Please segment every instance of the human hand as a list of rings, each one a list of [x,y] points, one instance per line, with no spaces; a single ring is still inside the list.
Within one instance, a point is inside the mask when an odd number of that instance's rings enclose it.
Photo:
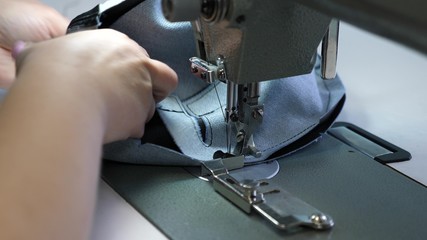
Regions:
[[[125,35],[114,30],[102,29],[75,33],[58,38],[38,43],[32,44],[24,49],[17,57],[17,80],[16,85],[20,86],[20,81],[26,81],[30,92],[45,86],[51,95],[58,93],[51,101],[66,101],[68,97],[73,99],[71,104],[63,111],[70,111],[70,108],[87,109],[87,114],[98,113],[103,117],[105,125],[104,143],[134,137],[139,137],[143,135],[145,123],[153,116],[156,102],[160,101],[176,88],[177,82],[177,75],[173,70],[163,63],[149,58],[145,50]]]
[[[8,88],[12,83],[15,77],[15,63],[11,55],[11,51],[13,46],[16,41],[37,42],[53,38],[59,36],[64,35],[68,24],[68,20],[53,9],[43,4],[36,0],[0,0],[0,84],[0,88]]]
[[[145,123],[153,114],[156,101],[160,101],[174,89],[177,83],[177,77],[174,71],[161,62],[150,59],[144,49],[125,35],[113,30],[105,29],[79,32],[37,43],[28,44],[19,52],[15,54],[17,70],[16,80],[10,89],[0,108],[0,159],[4,160],[0,169],[0,224],[3,228],[0,232],[0,239],[88,239],[96,200],[96,189],[98,185],[102,144],[117,140],[142,136]],[[23,152],[21,146],[26,146]]]

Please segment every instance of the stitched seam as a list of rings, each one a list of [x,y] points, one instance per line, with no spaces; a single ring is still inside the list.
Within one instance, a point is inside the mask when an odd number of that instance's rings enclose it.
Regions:
[[[209,142],[208,140],[205,144],[205,147],[210,147],[212,145],[213,141],[213,136],[212,125],[209,119],[210,118],[204,117],[205,118],[207,122],[207,126],[209,129]],[[203,117],[200,118],[203,119]]]
[[[271,149],[273,149],[285,143],[290,141],[295,138],[299,136],[317,124],[315,123],[311,125],[300,132],[285,140],[273,146],[266,149],[262,150],[262,152],[265,152]]]
[[[204,145],[206,145],[201,137],[201,134],[198,128],[197,120],[193,119],[197,117],[192,116],[185,111],[183,104],[179,101],[178,100],[176,96],[171,96],[176,102],[181,109],[183,111],[178,111],[170,109],[166,109],[158,108],[159,110],[166,111],[173,113],[177,113],[182,114],[190,119],[192,123],[194,131],[195,131],[198,138],[200,142]]]
[[[287,142],[288,142],[304,133],[311,128],[317,124],[319,123],[315,123],[293,136],[272,147],[270,147],[262,151],[263,152],[264,152],[277,147]],[[331,92],[329,86],[324,82],[326,81],[322,81],[322,83],[324,86],[328,91],[328,99],[326,107],[326,112],[328,111],[331,101]],[[316,78],[318,77],[316,71],[314,73]]]
[[[215,88],[216,85],[220,85],[219,84],[219,82],[216,83],[214,83],[215,85],[212,85],[207,88],[206,92],[200,93],[200,95],[196,97],[198,98],[187,100],[190,102],[186,103],[185,104],[186,108],[187,106],[188,111],[192,113],[193,115],[198,116],[204,116],[208,114],[218,110],[219,109],[221,109],[221,106],[220,106],[216,108],[212,111],[206,113],[200,114],[196,114],[193,110],[190,105],[198,101],[208,94],[212,92]],[[214,87],[211,87],[212,86]]]

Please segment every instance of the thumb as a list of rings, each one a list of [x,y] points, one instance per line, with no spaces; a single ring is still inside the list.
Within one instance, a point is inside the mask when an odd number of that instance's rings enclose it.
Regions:
[[[33,43],[28,43],[21,41],[17,41],[11,49],[7,50],[0,47],[0,88],[5,89],[10,88],[14,81],[16,77],[17,70],[19,63],[20,55],[24,55],[22,53]]]
[[[0,88],[7,89],[11,86],[14,81],[15,77],[16,69],[16,60],[21,53],[27,48],[28,44],[22,41],[17,41],[14,45],[11,51],[0,47]]]
[[[16,41],[12,49],[11,56],[12,54],[12,58],[16,60],[18,58],[19,54],[23,52],[27,46],[28,44],[26,42],[22,41]]]
[[[9,88],[13,81],[15,77],[15,64],[10,51],[0,47],[0,88],[4,88],[5,89]]]
[[[20,68],[23,62],[26,57],[25,55],[28,55],[29,49],[35,44],[31,42],[17,41],[16,41],[13,46],[11,52],[11,57],[14,62],[15,75],[16,74],[18,74]]]

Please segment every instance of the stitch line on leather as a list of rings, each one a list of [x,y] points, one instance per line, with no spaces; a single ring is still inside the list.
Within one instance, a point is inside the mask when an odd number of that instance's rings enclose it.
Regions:
[[[212,136],[212,129],[211,124],[208,118],[206,117],[192,117],[192,120],[196,121],[198,127],[196,132],[198,136],[199,140],[201,140],[202,144],[206,147],[210,147],[211,146],[213,141]],[[205,118],[206,120],[206,121],[204,120]]]
[[[261,151],[263,152],[273,149],[281,145],[286,143],[308,131],[310,129],[319,123],[315,123],[309,126],[305,129],[291,137],[285,140],[280,143],[276,144],[276,145],[263,150]],[[326,106],[326,112],[328,112],[329,107],[330,109],[331,101],[331,92],[330,88],[328,84],[326,84],[324,80],[321,80],[321,81],[323,85],[328,91],[328,98]],[[317,71],[315,73],[316,77],[318,77],[318,75]],[[335,81],[335,78],[334,80],[331,81]],[[318,66],[316,69],[317,70]]]
[[[210,133],[209,134],[205,134],[205,136],[204,138],[202,132],[201,134],[202,129],[199,130],[201,131],[197,131],[197,136],[198,134],[199,139],[203,145],[207,148],[211,146],[213,142],[213,128],[209,117],[208,117],[204,115],[203,116],[197,117],[193,116],[192,118],[197,120],[198,121],[203,121],[206,133]],[[207,121],[204,121],[205,120]]]
[[[166,112],[173,113],[182,114],[190,119],[192,123],[194,131],[196,132],[200,142],[204,145],[206,145],[205,144],[200,133],[200,127],[198,124],[197,118],[196,120],[195,117],[190,115],[186,112],[182,103],[177,96],[170,96],[169,98],[173,99],[181,109],[181,111],[174,110],[170,109],[162,109],[162,107],[159,107],[158,110],[161,110]]]
[[[212,125],[208,117],[204,116],[201,117],[202,120],[205,119],[207,123],[207,125],[205,122],[205,128],[206,126],[205,132],[206,130],[206,134],[205,138],[206,142],[205,142],[207,147],[210,147],[212,145],[213,141],[213,134]]]
[[[203,118],[207,120],[207,126],[205,125],[206,128],[209,128],[209,131],[212,133],[212,125],[209,119],[208,115],[213,114],[217,111],[218,111],[219,108],[214,110],[214,111],[207,112],[199,115],[195,113],[190,109],[189,109],[188,105],[186,105],[182,104],[182,106],[188,115],[188,116],[193,118],[196,119],[196,120],[199,125],[200,122],[198,121],[201,121],[206,124],[205,121],[203,121]],[[199,138],[199,139],[203,144],[205,147],[209,147],[212,145],[213,141],[213,134],[211,134],[209,139],[205,138],[203,133],[200,131],[203,131],[203,127],[197,131]]]
[[[175,113],[185,113],[182,111],[174,110],[162,108],[163,107],[158,107],[157,110],[166,112]]]
[[[209,115],[218,111],[219,110],[221,110],[221,107],[215,108],[214,110],[200,114],[195,113],[188,105],[187,108],[188,109],[187,112],[191,112],[192,115],[197,116],[204,116]]]
[[[171,95],[170,96],[166,98],[169,99],[173,99],[181,109],[181,111],[176,110],[169,108],[166,107],[166,109],[163,105],[165,104],[160,103],[157,108],[159,110],[170,112],[183,113],[185,114],[183,110],[182,103],[181,105],[180,101],[177,96]]]
[[[193,114],[189,114],[185,107],[181,101],[177,96],[170,96],[169,98],[173,99],[179,107],[181,111],[169,109],[166,109],[162,107],[158,107],[158,110],[167,112],[172,113],[182,114],[191,120],[193,127],[194,131],[195,131],[198,138],[202,145],[207,148],[211,146],[213,141],[212,127],[211,123],[207,117],[204,117],[207,119],[209,131],[211,133],[209,139],[204,139],[202,131],[203,127],[200,126],[200,120],[201,122],[202,120],[205,125],[205,121],[199,116]]]
[[[173,98],[176,102],[179,107],[180,107],[181,111],[174,110],[170,109],[164,108],[161,106],[157,108],[160,110],[171,112],[183,113],[187,115],[185,116],[196,117],[200,117],[208,115],[213,113],[219,109],[221,108],[219,107],[213,110],[202,114],[198,114],[193,111],[185,102],[190,100],[182,101],[177,96],[173,95],[168,97],[169,98]],[[199,99],[201,99],[200,97]]]
[[[191,106],[192,105],[197,102],[201,99],[205,97],[206,95],[210,94],[215,90],[215,86],[219,85],[222,82],[217,82],[207,87],[194,97],[187,100],[183,104],[187,107],[188,111],[189,111],[195,115],[202,116],[206,115],[210,113],[218,110],[221,109],[221,106],[219,106],[213,110],[211,111],[200,114],[195,113]],[[221,104],[223,104],[222,102]]]
[[[260,152],[265,152],[271,149],[273,149],[285,143],[290,141],[306,132],[310,129],[314,127],[317,123],[314,123],[303,130],[292,136],[293,137],[288,138],[285,140],[275,145],[265,149]]]
[[[190,109],[188,105],[186,107],[185,105],[182,107],[185,107],[185,111],[190,115],[192,116],[199,117],[206,116],[214,113],[218,111],[219,110],[221,109],[219,108],[217,108],[211,111],[210,111],[200,114],[195,113],[194,111]]]
[[[205,142],[203,138],[203,132],[202,134],[203,128],[200,124],[200,120],[204,125],[204,123],[203,119],[191,116],[189,116],[191,120],[193,123],[194,130],[196,131],[196,134],[199,140],[205,147],[209,147],[210,145]]]
[[[207,86],[207,87],[191,98],[187,99],[185,104],[188,105],[193,104],[193,103],[198,101],[203,98],[204,98],[205,95],[208,94],[214,90],[214,85],[219,85],[219,82],[215,82],[214,84],[211,84]]]

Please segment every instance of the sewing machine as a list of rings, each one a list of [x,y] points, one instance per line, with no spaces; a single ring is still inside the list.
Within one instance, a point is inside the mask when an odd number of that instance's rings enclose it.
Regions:
[[[264,180],[250,179],[237,180],[227,172],[231,169],[226,163],[240,157],[241,161],[237,168],[243,167],[243,159],[248,156],[260,158],[262,154],[257,148],[254,138],[255,132],[263,121],[264,107],[259,100],[260,96],[269,92],[261,92],[261,82],[311,73],[314,67],[319,44],[323,38],[321,76],[326,80],[335,78],[339,25],[338,21],[309,8],[287,1],[177,1],[167,0],[162,2],[163,13],[170,22],[191,21],[195,39],[198,57],[190,58],[190,69],[195,76],[211,84],[219,81],[227,84],[225,114],[227,152],[217,151],[212,158],[221,160],[205,161],[202,165],[206,172],[201,175],[212,175],[215,189],[246,212],[257,211],[277,227],[288,230],[297,226],[303,225],[318,229],[328,229],[334,225],[332,218],[281,189],[274,187]],[[272,205],[271,202],[283,200],[281,204]],[[269,189],[263,189],[262,185],[268,185]],[[271,194],[273,199],[265,200]],[[282,61],[282,59],[293,59],[289,61]]]
[[[190,58],[192,72],[198,77],[210,83],[221,81],[227,84],[227,99],[225,111],[225,117],[227,124],[227,153],[235,155],[252,155],[258,158],[261,154],[257,149],[253,137],[255,129],[261,124],[263,117],[263,105],[259,104],[260,90],[260,83],[263,81],[311,73],[316,57],[316,51],[320,41],[324,38],[322,57],[323,61],[322,76],[326,79],[335,78],[335,74],[338,38],[338,21],[297,4],[287,1],[162,1],[164,16],[171,21],[192,21],[199,57]],[[282,59],[293,59],[290,61],[282,61]]]
[[[191,58],[191,69],[196,76],[210,83],[218,80],[227,83],[227,97],[226,112],[228,153],[236,155],[252,155],[256,156],[260,154],[253,140],[253,132],[263,119],[263,106],[258,103],[260,82],[280,78],[306,74],[312,71],[318,46],[322,42],[321,57],[322,61],[321,74],[323,79],[333,79],[336,75],[339,23],[334,17],[343,17],[367,28],[398,39],[402,42],[426,51],[427,40],[425,32],[426,18],[417,10],[417,0],[407,4],[407,8],[399,10],[385,1],[376,1],[372,3],[360,3],[352,9],[352,1],[241,1],[214,0],[200,1],[182,1],[164,0],[162,4],[164,15],[169,21],[192,21],[199,57]],[[393,19],[391,14],[401,14],[400,18]],[[232,148],[232,137],[237,144]],[[237,128],[233,133],[232,127]],[[369,20],[373,21],[366,25]]]
[[[295,239],[306,238],[393,238],[420,238],[427,233],[418,225],[424,218],[419,212],[425,212],[426,188],[392,171],[373,160],[386,162],[391,159],[380,159],[375,155],[365,154],[380,145],[395,157],[406,152],[375,137],[354,126],[336,126],[322,136],[320,141],[279,160],[282,171],[269,181],[300,197],[285,195],[284,212],[268,209],[271,194],[258,195],[258,185],[230,181],[227,171],[233,169],[223,165],[228,155],[261,157],[252,135],[263,119],[263,106],[258,103],[260,82],[278,78],[309,73],[313,69],[317,47],[322,40],[322,77],[327,80],[335,77],[338,31],[338,22],[322,13],[352,22],[375,32],[379,32],[425,52],[427,43],[425,30],[426,20],[422,15],[422,2],[412,1],[419,4],[408,15],[405,8],[400,8],[401,18],[394,18],[395,5],[388,6],[377,0],[374,5],[346,1],[164,1],[164,14],[172,21],[191,20],[198,49],[198,57],[190,59],[189,69],[197,76],[209,82],[217,80],[227,83],[226,119],[227,123],[227,151],[223,160],[213,161],[216,165],[204,164],[207,173],[213,176],[215,189],[246,212],[258,211],[267,221],[254,214],[247,215],[214,192],[208,184],[192,177],[186,169],[170,167],[142,167],[107,163],[104,172],[105,180],[171,238],[263,238],[272,239],[286,237]],[[298,227],[303,226],[329,230],[333,225],[330,216],[337,225],[330,230],[318,232]],[[323,214],[304,204],[304,200],[331,215]],[[281,233],[268,225],[268,221],[287,231]],[[289,214],[289,202],[292,209],[302,212],[302,216]],[[159,199],[169,199],[158,206],[154,204]],[[346,138],[347,129],[354,138]],[[387,199],[387,204],[380,202],[381,198]],[[377,182],[378,175],[385,182]],[[292,61],[278,62],[284,58]],[[172,202],[176,206],[165,206]],[[406,2],[406,6],[416,6]],[[373,5],[380,8],[372,9]]]

